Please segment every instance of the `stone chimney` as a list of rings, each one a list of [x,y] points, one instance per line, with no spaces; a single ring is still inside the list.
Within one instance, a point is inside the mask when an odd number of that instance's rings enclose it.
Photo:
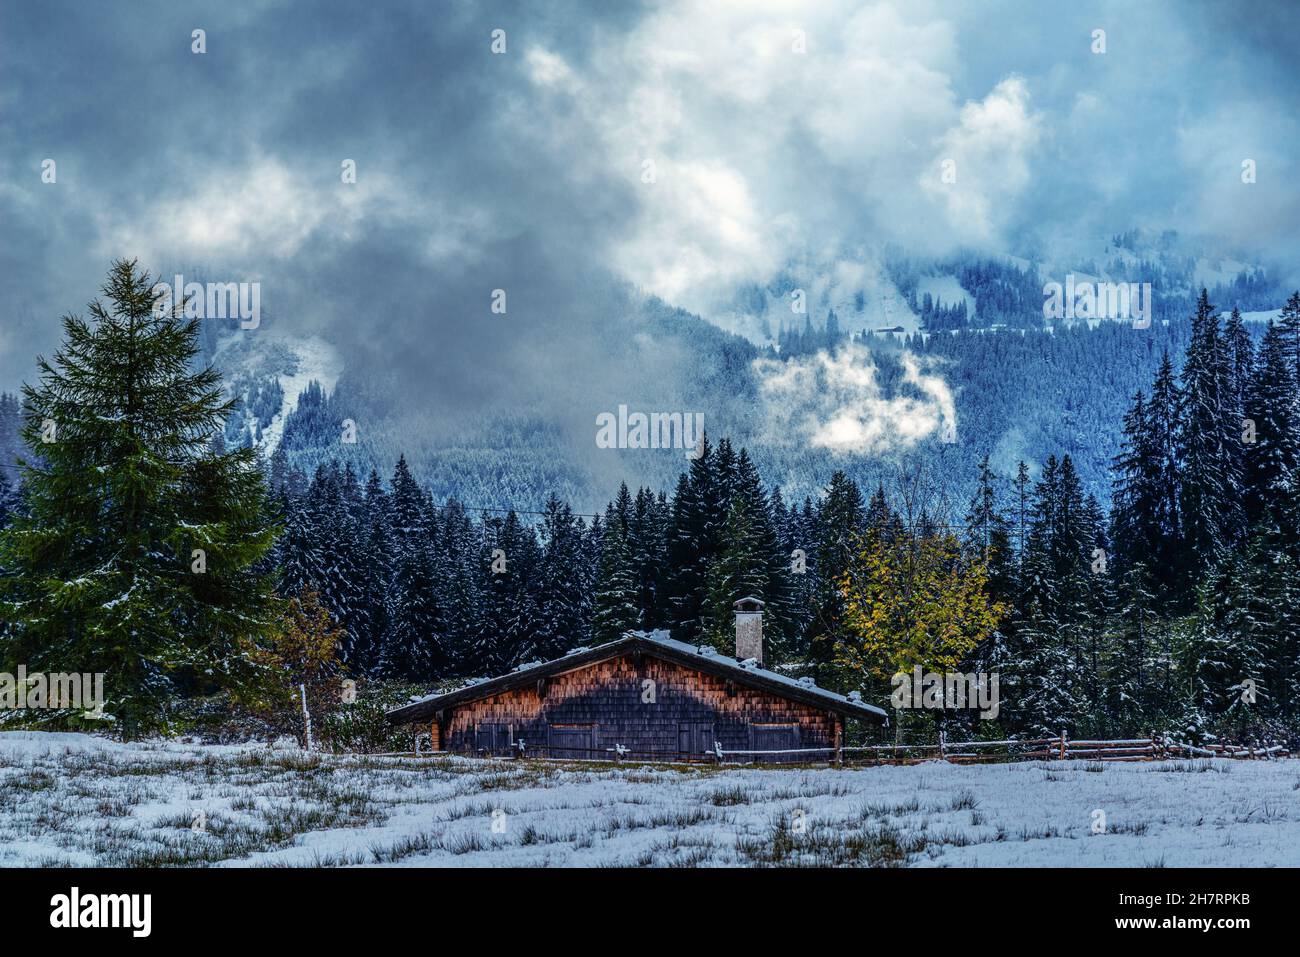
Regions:
[[[733,606],[736,614],[736,658],[740,661],[753,658],[761,665],[763,658],[762,610],[765,602],[753,597],[745,597],[735,602]]]

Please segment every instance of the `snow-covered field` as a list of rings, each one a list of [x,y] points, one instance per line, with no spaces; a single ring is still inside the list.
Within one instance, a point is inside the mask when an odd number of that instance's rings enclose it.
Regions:
[[[1208,761],[1105,765],[1080,761],[976,766],[944,764],[853,769],[737,769],[591,765],[448,758],[325,757],[258,746],[205,746],[174,742],[122,745],[82,734],[0,733],[0,865],[394,865],[475,866],[605,865],[1218,866],[1300,865],[1300,761],[1248,762]]]

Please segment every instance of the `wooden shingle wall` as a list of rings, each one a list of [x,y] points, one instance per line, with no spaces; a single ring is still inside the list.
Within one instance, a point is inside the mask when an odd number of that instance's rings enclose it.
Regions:
[[[629,654],[545,679],[534,684],[455,707],[435,724],[434,736],[448,751],[506,753],[522,738],[528,754],[559,757],[610,757],[606,750],[621,744],[637,757],[653,754],[669,757],[699,756],[719,741],[724,750],[759,750],[834,746],[836,718],[828,712],[647,655]]]

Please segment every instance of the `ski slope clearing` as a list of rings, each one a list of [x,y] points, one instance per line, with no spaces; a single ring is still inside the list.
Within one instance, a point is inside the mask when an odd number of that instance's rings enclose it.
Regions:
[[[256,745],[219,747],[165,741],[123,745],[81,734],[0,733],[0,866],[98,865],[157,866],[387,865],[442,866],[1240,866],[1300,866],[1300,761],[1221,761],[1102,764],[1082,761],[969,766],[942,763],[840,770],[633,766],[453,758],[333,757]]]

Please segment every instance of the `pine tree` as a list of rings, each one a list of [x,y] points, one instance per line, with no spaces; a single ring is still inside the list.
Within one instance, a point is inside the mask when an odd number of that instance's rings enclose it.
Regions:
[[[736,459],[735,475],[727,518],[720,540],[720,551],[711,570],[709,608],[711,636],[720,648],[727,649],[734,644],[734,602],[743,597],[755,597],[764,602],[764,660],[768,663],[780,662],[789,652],[789,562],[776,533],[771,505],[756,468],[746,450],[742,449]],[[725,570],[715,569],[724,564]]]
[[[1143,717],[1157,708],[1163,696],[1155,692],[1168,690],[1167,662],[1161,662],[1156,642],[1160,627],[1150,570],[1139,561],[1124,566],[1116,613],[1114,644],[1108,649],[1105,664],[1105,698],[1101,707],[1108,721],[1122,733],[1139,726]],[[1163,663],[1166,669],[1163,677],[1155,672]]]
[[[1177,605],[1180,598],[1191,596],[1182,573],[1186,567],[1184,537],[1179,498],[1182,481],[1182,469],[1179,457],[1179,423],[1182,407],[1182,396],[1168,351],[1164,352],[1153,383],[1145,421],[1149,436],[1149,454],[1152,488],[1152,546],[1155,550],[1151,565],[1157,584],[1157,600],[1164,604]]]
[[[980,463],[977,490],[969,506],[966,517],[966,544],[968,551],[986,567],[989,578],[989,592],[996,600],[1007,601],[1013,597],[1015,586],[1014,554],[1012,549],[1010,524],[998,507],[997,477],[991,468],[987,454]]]
[[[628,631],[637,628],[641,612],[636,603],[636,579],[632,567],[625,533],[617,522],[605,524],[592,623],[593,638],[599,644],[619,639]]]
[[[1082,530],[1085,536],[1083,562],[1087,572],[1083,597],[1084,617],[1081,624],[1084,642],[1085,668],[1084,684],[1091,713],[1099,716],[1104,714],[1104,699],[1106,695],[1106,673],[1112,650],[1111,624],[1117,600],[1115,592],[1111,548],[1102,507],[1094,495],[1090,494],[1084,498],[1082,514]]]
[[[592,594],[595,587],[595,569],[589,565],[583,539],[584,531],[580,521],[575,519],[570,508],[553,495],[547,500],[541,524],[541,584],[538,634],[522,652],[524,660],[550,660],[563,654],[573,648],[589,644],[592,612]]]
[[[859,550],[859,537],[863,528],[864,512],[861,490],[843,471],[837,471],[832,475],[827,492],[818,509],[816,554],[817,586],[814,603],[815,615],[809,643],[809,658],[819,671],[816,677],[829,681],[834,677],[830,664],[835,654],[835,645],[844,638],[846,607],[841,583]]]
[[[1292,364],[1292,371],[1296,378],[1300,381],[1300,291],[1294,291],[1281,311],[1278,321],[1279,328],[1287,353]]]
[[[763,600],[769,589],[769,565],[761,530],[762,515],[751,510],[752,506],[737,494],[733,499],[723,531],[721,551],[709,568],[707,579],[706,626],[703,640],[726,653],[734,652],[734,602],[743,597],[755,597]],[[766,610],[764,608],[764,660],[769,661],[771,647]]]
[[[438,552],[438,527],[434,511],[418,489],[410,500],[412,511],[404,515],[396,509],[398,482],[394,481],[392,518],[401,522],[401,533],[393,535],[395,546],[387,612],[388,627],[382,638],[378,674],[388,678],[429,679],[445,675],[449,656],[445,645],[446,625],[444,619],[442,580],[435,557]]]
[[[534,636],[540,632],[538,590],[541,577],[541,552],[533,528],[524,526],[512,509],[503,519],[484,519],[485,547],[480,562],[485,577],[479,609],[478,637],[476,659],[486,674],[500,674],[524,662],[534,643]],[[493,557],[504,559],[504,569]]]
[[[672,578],[670,604],[672,611],[671,630],[675,638],[688,642],[698,642],[703,629],[703,618],[707,597],[707,572],[715,552],[718,523],[726,516],[718,515],[718,483],[714,467],[715,453],[705,435],[701,441],[700,452],[691,462],[688,472],[679,479],[673,503],[673,516],[669,553]]]
[[[4,582],[4,616],[11,624],[0,655],[10,671],[21,661],[32,672],[104,672],[107,706],[127,736],[159,727],[168,698],[181,689],[247,685],[257,671],[247,655],[249,644],[264,640],[274,627],[275,606],[270,577],[252,569],[271,549],[275,535],[263,476],[250,449],[214,454],[211,445],[231,407],[222,401],[219,374],[210,367],[192,371],[198,348],[198,321],[182,319],[180,307],[156,316],[153,281],[132,262],[114,262],[100,299],[89,304],[90,321],[69,314],[62,322],[66,341],[51,361],[39,358],[40,384],[24,388],[27,409],[23,436],[34,454],[25,468],[25,508],[0,542],[0,562],[10,574]]]
[[[365,675],[377,672],[383,639],[390,627],[390,593],[394,576],[392,539],[389,524],[389,499],[377,470],[372,468],[367,480],[360,507],[358,525],[364,544],[364,554],[359,564],[360,597],[357,608],[353,669]]]
[[[490,566],[485,570],[482,548],[483,537],[461,503],[451,498],[442,509],[442,535],[438,544],[440,553],[438,566],[445,570],[445,585],[443,589],[445,634],[447,644],[448,672],[452,676],[490,675],[476,655],[479,624],[482,618],[481,605]]]
[[[1245,509],[1253,527],[1262,522],[1276,522],[1288,491],[1300,477],[1300,397],[1294,369],[1281,328],[1270,322],[1262,342],[1257,373],[1248,391],[1246,408],[1245,483]]]
[[[1085,711],[1086,691],[1083,670],[1084,626],[1088,612],[1088,568],[1084,562],[1089,535],[1082,521],[1082,501],[1072,466],[1049,455],[1034,490],[1028,536],[1022,560],[1021,591],[1015,628],[1016,644],[1013,655],[1019,666],[1010,677],[1008,699],[1025,725],[1040,734],[1056,733],[1063,728],[1074,728]]]
[[[278,592],[283,595],[293,595],[316,589],[325,576],[319,541],[320,536],[304,498],[293,497],[286,486],[281,492],[276,502],[283,531],[273,550],[274,562],[278,572]]]
[[[1023,574],[1022,569],[1029,529],[1030,516],[1031,484],[1028,466],[1023,460],[1017,464],[1017,473],[1013,482],[1015,541],[1017,560],[1017,571],[1018,577]]]
[[[319,564],[310,583],[335,619],[347,632],[342,649],[343,658],[349,665],[356,666],[356,635],[360,630],[357,620],[360,605],[361,547],[358,541],[357,510],[360,494],[351,465],[342,470],[336,461],[318,467],[307,495],[305,505],[314,534]]]
[[[1182,475],[1180,501],[1191,575],[1198,576],[1209,570],[1239,540],[1244,531],[1241,465],[1241,409],[1233,402],[1228,359],[1219,330],[1219,317],[1202,289],[1193,323],[1192,338],[1182,373],[1183,403],[1179,441]]]
[[[1224,346],[1227,354],[1230,395],[1237,406],[1245,408],[1249,388],[1254,376],[1255,359],[1253,342],[1241,316],[1239,309],[1234,307],[1224,327]]]
[[[1140,391],[1134,396],[1133,405],[1123,420],[1121,450],[1114,463],[1115,480],[1112,501],[1112,532],[1118,560],[1126,566],[1152,567],[1160,560],[1165,530],[1161,526],[1159,511],[1164,492],[1159,486],[1159,472],[1156,452],[1144,394]]]
[[[815,600],[818,590],[815,542],[817,538],[816,516],[811,498],[805,497],[801,509],[792,503],[786,514],[784,529],[785,538],[780,545],[787,577],[790,636],[786,643],[785,655],[791,659],[805,659],[809,653],[808,642],[815,616]]]
[[[657,496],[647,488],[640,488],[632,502],[626,529],[626,539],[631,563],[637,584],[636,603],[640,613],[639,628],[649,630],[667,627],[671,624],[672,609],[669,598],[670,582],[668,554],[671,524],[671,512],[666,496],[661,493]]]
[[[1193,706],[1203,715],[1212,717],[1231,716],[1243,720],[1247,711],[1261,710],[1273,698],[1274,690],[1266,681],[1267,642],[1259,627],[1263,612],[1252,555],[1232,554],[1204,578],[1198,592],[1197,618],[1192,640],[1183,651],[1180,668],[1189,680]]]
[[[20,507],[20,498],[17,490],[4,473],[0,470],[0,529],[7,527],[11,522],[14,515]],[[4,567],[0,566],[0,575]]]
[[[423,519],[424,492],[412,476],[403,454],[397,462],[391,482],[390,523],[399,549],[404,548],[408,542],[418,540],[424,530]]]

